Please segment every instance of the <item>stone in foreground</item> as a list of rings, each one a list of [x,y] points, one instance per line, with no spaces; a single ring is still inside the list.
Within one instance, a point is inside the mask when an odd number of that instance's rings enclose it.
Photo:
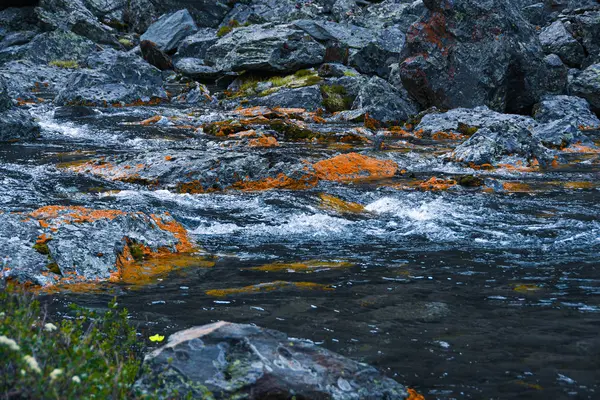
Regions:
[[[173,334],[166,345],[147,355],[144,361],[142,377],[134,385],[137,391],[156,399],[172,398],[174,392],[181,398],[216,399],[293,399],[404,399],[409,398],[409,391],[402,385],[384,376],[374,368],[354,361],[315,345],[312,341],[290,338],[282,332],[260,328],[254,325],[236,324],[221,321],[213,324],[192,328]]]

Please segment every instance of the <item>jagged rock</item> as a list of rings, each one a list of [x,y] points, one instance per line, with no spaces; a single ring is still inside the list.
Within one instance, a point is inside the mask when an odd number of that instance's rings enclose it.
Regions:
[[[543,83],[544,74],[543,53],[534,28],[525,20],[514,2],[499,0],[490,0],[483,6],[479,0],[456,0],[452,2],[424,2],[429,9],[426,15],[410,27],[404,54],[406,58],[400,68],[402,81],[410,94],[425,108],[432,106],[443,108],[472,107],[484,104],[497,111],[519,112],[528,111],[544,90]]]
[[[0,5],[0,33],[5,30],[8,31],[35,31],[39,30],[38,24],[38,20],[33,8],[29,7],[11,7],[3,10]]]
[[[496,123],[480,129],[452,152],[452,157],[457,161],[465,163],[472,163],[477,165],[488,164],[495,165],[507,159],[511,164],[518,160],[533,165],[537,163],[544,165],[548,164],[554,160],[554,153],[544,147],[538,139],[534,137],[531,131],[521,126],[506,121]]]
[[[203,60],[195,58],[184,58],[178,60],[175,64],[176,70],[183,74],[191,77],[195,79],[214,79],[220,75],[218,70],[212,66],[208,66],[204,64]]]
[[[39,33],[35,31],[19,31],[17,32],[13,32],[9,33],[0,40],[0,52],[8,48],[15,46],[23,45],[28,43]]]
[[[470,134],[474,133],[477,129],[490,127],[501,124],[514,126],[526,129],[531,129],[536,125],[536,121],[529,117],[511,114],[504,114],[491,110],[488,107],[482,106],[471,109],[463,108],[454,109],[444,113],[431,113],[424,115],[414,130],[421,131],[426,134],[431,134],[437,132],[454,132],[471,131]]]
[[[351,15],[346,19],[352,23],[367,28],[377,30],[383,29],[387,27],[395,27],[401,31],[406,33],[410,26],[425,14],[426,9],[422,1],[404,2],[399,2],[396,0],[383,0],[383,1],[370,4],[358,13]]]
[[[212,324],[188,329],[171,335],[167,344],[146,356],[142,368],[143,372],[134,387],[138,393],[161,399],[169,397],[175,392],[184,397],[221,399],[238,398],[256,399],[281,398],[350,400],[357,399],[373,400],[378,399],[399,400],[409,398],[409,393],[404,386],[384,376],[374,368],[354,361],[315,345],[312,341],[290,338],[283,333],[250,325],[234,324],[226,322],[218,322]]]
[[[107,44],[118,45],[118,43],[111,28],[99,22],[96,17],[85,6],[81,0],[40,0],[39,5],[35,10],[41,24],[47,30],[54,30],[58,29],[69,30],[77,34],[85,37],[97,43],[103,43]]]
[[[192,104],[196,105],[201,104],[208,104],[216,102],[216,100],[210,93],[210,92],[206,86],[197,82],[193,82],[190,88],[177,96],[177,97],[173,99],[173,102],[179,104]]]
[[[321,41],[336,41],[353,48],[360,49],[375,40],[375,36],[372,30],[349,24],[341,24],[327,21],[309,20],[299,20],[293,22],[293,26],[304,31],[316,40]]]
[[[351,76],[357,77],[361,75],[359,72],[353,68],[345,66],[346,65],[335,63],[325,63],[320,66],[318,70],[318,75],[325,78]]]
[[[80,62],[84,60],[95,50],[96,45],[91,41],[70,31],[56,30],[55,31],[43,33],[36,36],[29,42],[23,45],[12,46],[0,51],[0,63],[16,60],[28,60],[37,63],[47,64],[53,61],[71,61]]]
[[[570,93],[576,96],[584,98],[590,103],[591,107],[595,112],[600,113],[600,63],[590,66],[582,72],[577,75],[570,85],[569,89]]]
[[[211,65],[222,71],[229,71],[252,70],[286,72],[293,72],[302,68],[320,64],[324,59],[325,47],[313,40],[303,31],[288,25],[279,25],[265,24],[238,28],[221,38],[206,51],[205,61],[207,65]]]
[[[583,98],[572,96],[559,95],[557,96],[545,96],[540,103],[536,104],[534,108],[534,117],[538,122],[545,123],[565,119],[572,122],[577,126],[593,127],[600,126],[600,120],[595,114],[591,112],[589,103]]]
[[[21,140],[27,140],[37,138],[40,134],[40,126],[36,123],[31,115],[27,111],[14,108],[12,101],[8,93],[7,87],[3,79],[0,79],[0,142],[9,142]]]
[[[66,83],[72,76],[74,70],[55,67],[44,64],[40,64],[29,61],[12,61],[7,63],[0,68],[0,76],[5,78],[9,94],[13,99],[36,100],[40,95],[42,91],[49,97],[53,97]]]
[[[161,72],[135,55],[113,50],[106,50],[88,58],[87,63],[94,70],[83,70],[75,74],[58,94],[54,102],[59,105],[92,105],[103,106],[119,104],[140,104],[167,100],[167,95],[162,86],[163,82]]]
[[[539,36],[543,49],[548,53],[553,53],[558,55],[564,63],[572,67],[577,67],[581,65],[585,57],[583,46],[569,33],[561,21],[556,21],[542,30]]]
[[[217,42],[218,38],[216,35],[217,30],[209,28],[202,28],[196,33],[182,40],[175,55],[178,58],[193,58],[204,59],[207,50]]]
[[[289,22],[300,19],[322,19],[322,14],[328,11],[325,3],[319,0],[308,2],[298,2],[294,0],[254,0],[251,2],[236,2],[232,10],[222,20],[224,25],[233,20],[237,21],[241,24],[247,23],[256,24],[260,24],[268,22],[275,22],[282,23]]]
[[[534,137],[540,140],[543,145],[550,148],[563,149],[575,143],[591,147],[595,147],[594,143],[584,134],[580,130],[578,125],[573,121],[565,118],[565,119],[551,121],[543,124],[537,125],[533,130]]]
[[[89,10],[100,20],[105,21],[105,20],[112,21],[123,21],[124,17],[127,12],[128,0],[83,0],[86,7]]]
[[[162,16],[154,23],[147,30],[140,38],[143,41],[150,41],[155,43],[159,49],[167,53],[176,49],[185,38],[197,32],[198,28],[188,10],[184,9],[170,14],[166,14]]]
[[[569,70],[557,54],[551,54],[544,57],[544,68],[546,72],[545,76],[543,78],[543,82],[542,86],[546,88],[546,94],[563,94],[566,92],[569,79]]]
[[[2,112],[7,110],[13,107],[12,103],[11,98],[8,93],[8,90],[5,83],[3,79],[0,79],[0,112]]]
[[[145,40],[140,43],[140,50],[143,58],[151,65],[161,70],[171,70],[175,68],[170,57],[161,50],[158,47],[153,41]]]
[[[408,97],[407,93],[395,88],[383,79],[375,76],[370,79],[361,86],[352,106],[353,110],[360,110],[375,120],[388,123],[394,122],[405,121],[412,115],[416,114],[418,110],[416,106]]]
[[[391,27],[381,31],[376,39],[354,53],[349,57],[349,65],[355,68],[362,73],[371,75],[375,74],[386,79],[389,75],[391,65],[402,61],[401,56],[401,52],[405,43],[405,34],[397,28]]]
[[[323,107],[323,98],[318,85],[304,87],[291,89],[285,88],[281,89],[274,93],[269,95],[255,98],[250,101],[250,104],[270,107],[303,108],[309,111],[313,111]]]
[[[128,268],[141,258],[196,251],[196,245],[192,243],[184,228],[168,215],[149,215],[142,213],[130,213],[117,210],[95,210],[82,207],[46,206],[29,213],[9,214],[0,214],[0,221],[3,228],[0,233],[0,280],[10,279],[22,283],[30,282],[36,285],[46,286],[63,282],[67,283],[106,281],[119,281],[129,274]]]
[[[587,56],[583,62],[583,67],[587,67],[596,63],[600,63],[600,10],[597,4],[594,8],[581,12],[574,12],[567,15],[564,19],[573,33],[574,37],[579,41],[585,50]],[[583,8],[583,3],[579,6]],[[578,7],[571,7],[574,8],[580,8]]]

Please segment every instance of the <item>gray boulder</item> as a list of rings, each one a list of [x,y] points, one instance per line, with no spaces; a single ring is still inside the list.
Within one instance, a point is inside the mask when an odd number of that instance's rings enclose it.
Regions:
[[[324,20],[324,14],[328,12],[327,1],[320,0],[301,2],[294,0],[254,0],[246,2],[236,2],[233,8],[222,21],[222,25],[226,24],[234,20],[242,24],[246,23],[259,24],[270,22],[285,23],[300,19],[320,20]]]
[[[405,34],[399,29],[395,27],[392,27],[381,30],[376,38],[365,46],[352,54],[349,59],[349,65],[355,68],[362,73],[371,75],[375,74],[386,79],[390,74],[390,69],[391,65],[402,61],[401,57],[401,53],[405,43]]]
[[[564,63],[572,67],[579,67],[585,58],[584,48],[567,30],[561,21],[556,21],[542,30],[539,36],[543,49],[548,53],[553,53],[558,55]]]
[[[505,112],[527,112],[544,91],[543,83],[545,75],[542,50],[535,29],[523,17],[518,6],[513,2],[502,0],[456,0],[451,2],[429,1],[424,2],[429,10],[426,15],[409,28],[404,55],[405,59],[400,68],[402,82],[413,98],[424,108],[435,106],[441,108],[472,107],[484,104],[495,110]]]
[[[289,25],[279,25],[265,24],[234,29],[232,32],[222,37],[206,51],[205,63],[223,71],[233,71],[250,70],[284,72],[293,72],[302,68],[320,64],[323,60],[325,53],[325,48],[301,30]]]
[[[203,60],[195,58],[182,58],[175,63],[175,67],[177,71],[183,74],[191,77],[195,79],[212,79],[217,77],[220,75],[218,70],[214,67],[205,65]]]
[[[583,68],[596,63],[600,63],[600,10],[596,4],[595,8],[583,11],[583,9],[570,13],[564,17],[565,24],[569,23],[569,28],[573,33],[574,37],[579,41],[585,50],[587,56],[583,62]]]
[[[250,104],[271,107],[298,108],[303,108],[309,111],[313,111],[323,107],[323,98],[318,85],[289,89],[287,88],[281,89],[274,93],[263,97],[258,97],[250,100]]]
[[[151,25],[145,33],[141,36],[140,40],[147,40],[156,43],[159,49],[168,53],[176,49],[185,38],[197,32],[198,28],[188,10],[184,9],[170,14],[166,14],[160,17],[156,22]]]
[[[595,147],[594,143],[584,134],[582,133],[577,124],[571,120],[564,118],[566,119],[556,120],[538,125],[533,130],[533,134],[535,138],[539,139],[544,146],[557,149],[563,149],[575,143],[582,144],[589,147]]]
[[[361,110],[362,113],[369,114],[369,117],[382,122],[388,123],[405,121],[411,116],[418,112],[417,106],[409,99],[406,92],[395,88],[382,78],[376,76],[371,78],[361,86],[352,106],[352,110]]]
[[[595,114],[591,112],[589,103],[585,99],[574,96],[559,95],[557,96],[546,96],[542,98],[541,102],[535,105],[533,117],[540,123],[546,123],[558,120],[566,119],[578,126],[584,126],[588,127],[600,126],[600,120]]]
[[[372,30],[349,24],[342,24],[328,21],[308,20],[298,20],[293,22],[293,26],[304,31],[316,40],[321,41],[337,41],[351,48],[360,49],[375,40],[375,36]]]
[[[332,399],[339,400],[362,399],[368,400],[383,399],[405,399],[410,396],[404,386],[384,376],[374,368],[354,361],[315,345],[312,341],[290,338],[283,333],[250,325],[217,322],[212,324],[188,329],[171,335],[167,344],[145,356],[142,368],[143,372],[133,389],[140,394],[164,400],[177,392],[181,397],[203,399],[207,398],[222,399],[240,398],[251,399]]]
[[[569,90],[571,94],[585,99],[590,103],[591,107],[596,113],[600,113],[600,63],[590,66],[582,72],[577,75],[570,85]]]
[[[35,10],[41,25],[47,30],[57,30],[55,29],[69,30],[77,34],[88,38],[97,43],[103,43],[107,44],[118,45],[118,43],[112,29],[98,21],[97,17],[92,14],[85,6],[81,0],[40,0],[39,5]]]
[[[544,64],[543,69],[547,72],[542,78],[542,85],[545,89],[545,94],[566,94],[569,77],[569,70],[558,55],[554,54],[550,54],[544,57]]]
[[[549,164],[554,158],[554,153],[543,146],[539,140],[533,136],[531,131],[523,127],[506,122],[501,122],[479,129],[476,133],[463,143],[455,148],[451,157],[460,162],[480,165],[489,164],[495,165],[505,160],[511,164],[517,161],[532,163],[538,162],[542,165]]]
[[[207,50],[217,42],[218,38],[216,35],[217,30],[210,28],[200,28],[198,32],[183,39],[179,45],[177,52],[174,57],[177,58],[193,58],[204,59]]]
[[[106,50],[87,59],[87,63],[93,70],[83,70],[73,75],[55,99],[55,103],[59,105],[89,105],[104,106],[118,104],[139,104],[167,100],[167,95],[162,86],[163,82],[160,70],[150,65],[137,56],[132,54],[111,50]]]
[[[10,96],[9,96],[7,87],[3,79],[0,79],[0,112],[6,111],[7,110],[13,107],[12,101]]]
[[[25,110],[20,110],[14,107],[11,99],[8,93],[7,87],[3,79],[0,79],[0,142],[9,142],[21,140],[28,140],[36,138],[40,135],[40,126],[36,123],[31,115]]]

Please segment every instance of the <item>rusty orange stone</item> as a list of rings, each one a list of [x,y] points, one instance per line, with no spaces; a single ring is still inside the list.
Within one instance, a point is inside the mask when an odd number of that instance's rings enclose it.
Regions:
[[[319,179],[330,181],[341,181],[372,180],[390,178],[394,176],[398,168],[397,164],[391,160],[382,160],[354,153],[348,153],[324,160],[318,162],[313,165]]]

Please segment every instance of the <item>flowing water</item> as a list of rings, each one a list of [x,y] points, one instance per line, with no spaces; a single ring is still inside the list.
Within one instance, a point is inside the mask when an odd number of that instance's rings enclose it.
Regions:
[[[127,121],[138,121],[152,115],[184,115],[187,110],[172,108],[143,108],[115,111],[98,117],[67,121],[53,120],[51,109],[43,106],[33,110],[43,125],[42,141],[0,146],[0,206],[3,211],[29,211],[48,204],[71,204],[136,211],[170,212],[215,260],[214,266],[200,265],[175,271],[144,286],[118,285],[92,293],[55,295],[52,299],[57,307],[71,300],[90,307],[103,307],[114,294],[144,326],[145,332],[166,333],[219,320],[250,323],[283,331],[293,337],[309,338],[327,348],[377,367],[392,377],[432,399],[528,398],[533,399],[600,399],[600,167],[596,155],[547,172],[478,171],[493,182],[516,182],[528,184],[511,191],[471,189],[428,191],[399,189],[400,178],[369,184],[320,183],[317,188],[304,191],[233,192],[190,195],[148,189],[132,184],[109,182],[55,168],[61,162],[120,153],[138,153],[163,149],[194,149],[212,139],[181,130],[123,125]],[[391,159],[421,178],[475,172],[439,161],[433,154],[443,150],[433,143],[404,143],[404,148],[381,152],[379,156]],[[318,194],[325,193],[365,206],[364,213],[343,213],[322,207]],[[285,143],[278,151],[331,155],[337,151],[322,145]],[[220,289],[253,287],[266,282],[276,282],[264,290],[245,289],[227,296]]]

